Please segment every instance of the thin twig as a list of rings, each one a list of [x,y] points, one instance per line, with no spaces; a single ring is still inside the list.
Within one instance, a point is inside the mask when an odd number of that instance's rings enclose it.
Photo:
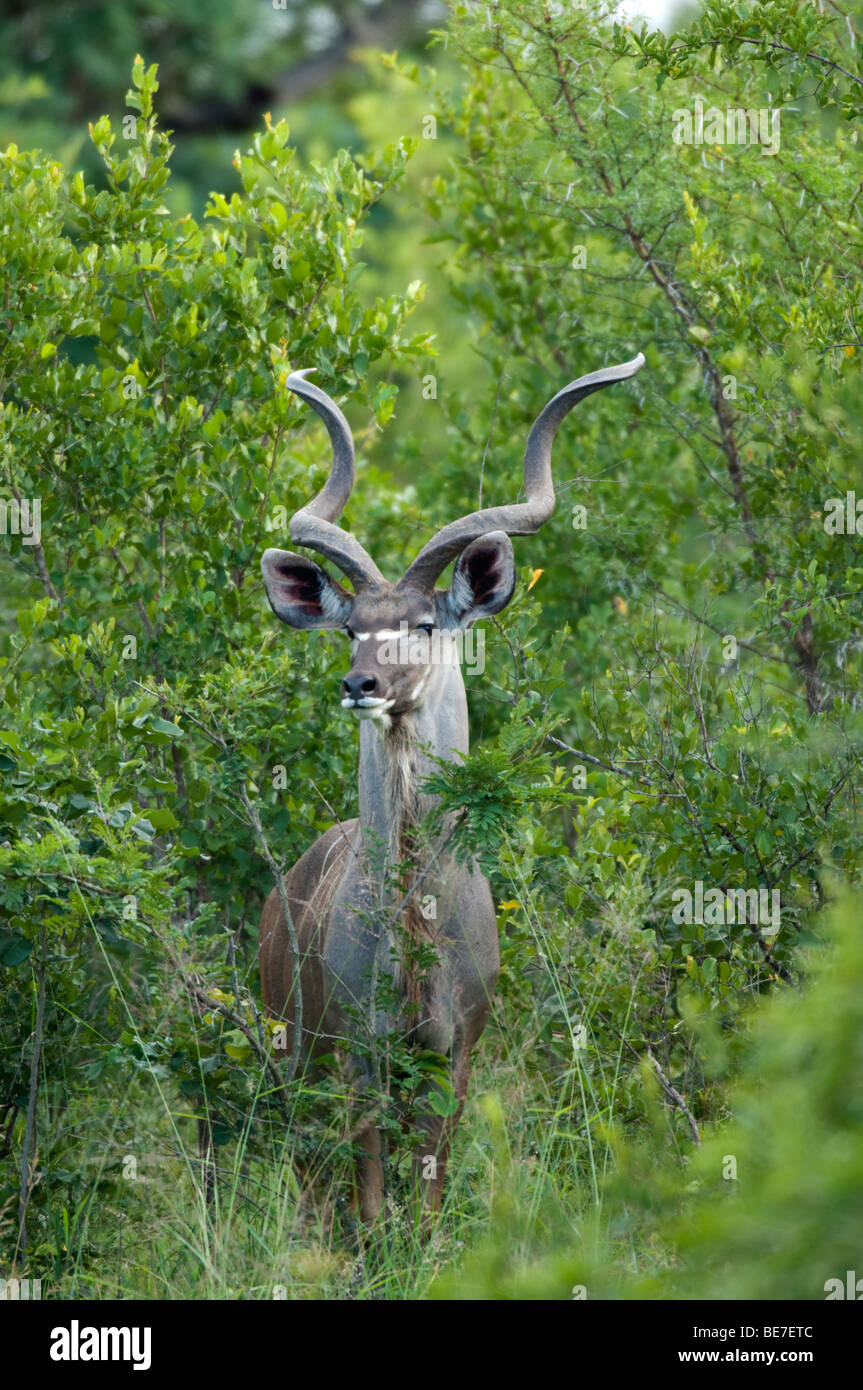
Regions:
[[[661,1085],[668,1096],[681,1110],[687,1120],[695,1144],[700,1148],[702,1140],[696,1122],[684,1098],[665,1075],[656,1058],[648,1046],[647,1054],[654,1068]]]
[[[26,1219],[27,1209],[33,1186],[33,1176],[31,1172],[31,1155],[34,1149],[36,1125],[36,1114],[39,1086],[39,1071],[42,1052],[46,1003],[46,930],[43,922],[40,928],[39,955],[35,968],[38,989],[36,1019],[33,1037],[33,1048],[30,1065],[29,1093],[24,1140],[22,1148],[20,1174],[18,1231],[17,1250],[25,1253],[28,1246]]]

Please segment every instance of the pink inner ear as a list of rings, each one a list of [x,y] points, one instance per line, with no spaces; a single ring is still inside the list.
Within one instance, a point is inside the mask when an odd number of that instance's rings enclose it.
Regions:
[[[320,615],[322,610],[321,599],[321,584],[319,576],[312,571],[304,569],[297,570],[285,565],[279,568],[279,578],[277,586],[279,599],[286,607],[290,606],[306,615]]]
[[[472,576],[472,585],[477,606],[483,606],[488,600],[492,598],[500,586],[501,576],[497,568],[483,571],[481,575],[477,577]]]
[[[466,566],[476,606],[482,606],[492,597],[501,585],[503,576],[500,566],[500,553],[497,547],[490,546],[486,549],[481,549],[468,558]]]

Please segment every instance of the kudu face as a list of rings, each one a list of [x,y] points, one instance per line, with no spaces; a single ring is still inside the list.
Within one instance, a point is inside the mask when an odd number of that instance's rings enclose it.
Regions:
[[[459,662],[459,635],[480,618],[496,614],[509,603],[515,587],[515,568],[511,542],[503,532],[492,532],[467,545],[457,561],[450,590],[392,585],[350,594],[316,563],[289,552],[268,549],[261,563],[271,606],[283,621],[295,627],[340,627],[352,642],[351,667],[341,683],[341,706],[361,719],[376,719],[385,729],[400,716],[415,713],[435,690],[440,674]]]
[[[261,559],[268,600],[279,619],[296,628],[339,628],[353,640],[352,665],[342,682],[341,705],[361,718],[375,719],[386,729],[397,717],[417,711],[457,656],[456,636],[478,619],[497,613],[511,600],[516,578],[510,536],[532,534],[552,515],[555,504],[550,458],[553,439],[562,420],[577,401],[612,383],[634,375],[645,362],[641,353],[633,361],[584,376],[560,391],[543,410],[529,433],[524,459],[525,502],[478,511],[445,526],[423,549],[397,584],[390,584],[357,540],[335,524],[351,493],[355,471],[353,440],[346,418],[332,399],[306,378],[310,369],[290,375],[285,384],[309,403],[325,422],[333,448],[333,469],[322,492],[290,519],[291,538],[333,561],[354,584],[352,594],[315,562],[292,552],[268,549]],[[436,590],[435,582],[452,560],[456,561],[449,590]]]

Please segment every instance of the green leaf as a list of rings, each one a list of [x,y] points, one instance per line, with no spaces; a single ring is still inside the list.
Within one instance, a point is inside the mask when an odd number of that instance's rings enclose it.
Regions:
[[[181,738],[184,731],[177,725],[158,716],[150,718],[149,727],[155,732],[166,735],[172,738]]]
[[[23,963],[31,955],[32,949],[31,942],[21,935],[0,939],[0,963],[8,968],[14,968]]]

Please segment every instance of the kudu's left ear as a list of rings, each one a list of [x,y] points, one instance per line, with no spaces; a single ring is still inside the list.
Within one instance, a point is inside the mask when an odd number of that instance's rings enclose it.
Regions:
[[[455,566],[451,586],[441,598],[446,626],[464,627],[481,618],[501,611],[511,601],[516,580],[513,550],[509,537],[503,531],[492,531],[478,538],[463,550]]]
[[[262,554],[261,567],[268,599],[276,616],[292,627],[303,629],[342,628],[348,623],[353,605],[353,596],[314,561],[294,553],[270,548]]]

